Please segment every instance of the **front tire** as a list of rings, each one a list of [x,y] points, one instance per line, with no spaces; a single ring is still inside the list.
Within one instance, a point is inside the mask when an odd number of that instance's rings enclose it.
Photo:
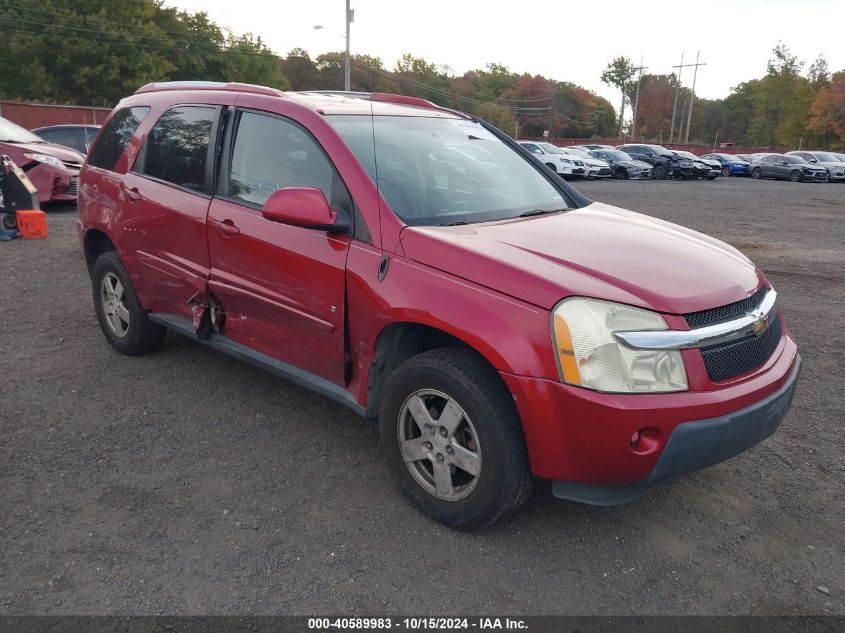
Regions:
[[[108,251],[100,256],[95,263],[92,276],[93,299],[98,322],[103,333],[107,340],[114,349],[126,355],[137,355],[151,352],[160,346],[166,336],[166,329],[150,321],[135,292],[129,276],[116,252]]]
[[[757,167],[752,170],[751,175],[753,179],[761,179],[762,177],[762,171],[760,167]]]
[[[800,182],[801,180],[801,175],[800,171],[796,170],[793,170],[790,174],[790,178],[789,178],[791,182]]]
[[[17,230],[18,226],[17,225],[16,214],[12,213],[5,213],[2,217],[2,225],[3,229],[8,230]]]
[[[511,395],[495,370],[473,351],[459,348],[438,348],[415,356],[403,363],[388,379],[379,413],[379,427],[382,450],[403,492],[414,506],[434,519],[453,528],[474,529],[486,527],[519,507],[529,495],[532,481],[521,424]]]
[[[653,176],[655,179],[662,180],[667,177],[667,171],[665,166],[658,164],[653,169]]]
[[[732,175],[731,170],[729,167],[726,166],[722,168],[722,176],[725,177],[729,177]]]
[[[629,179],[629,174],[627,170],[623,168],[616,171],[616,178],[625,180]]]

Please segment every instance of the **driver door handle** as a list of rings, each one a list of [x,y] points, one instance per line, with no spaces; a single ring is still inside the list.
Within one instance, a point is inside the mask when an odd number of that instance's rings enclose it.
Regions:
[[[238,235],[240,232],[239,228],[237,227],[231,219],[226,219],[221,221],[215,219],[211,219],[212,224],[222,233],[227,236],[231,236]]]

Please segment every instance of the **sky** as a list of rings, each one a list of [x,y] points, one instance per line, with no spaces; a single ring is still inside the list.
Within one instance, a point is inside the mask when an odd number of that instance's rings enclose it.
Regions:
[[[646,73],[669,74],[684,54],[684,63],[692,63],[700,50],[700,62],[695,89],[698,96],[712,99],[726,97],[734,85],[763,75],[773,47],[781,40],[808,66],[822,53],[832,71],[845,70],[845,0],[709,0],[654,3],[631,0],[508,0],[351,0],[355,15],[350,39],[352,52],[380,57],[389,70],[406,51],[458,73],[499,62],[515,72],[537,74],[562,81],[570,81],[609,99],[615,105],[620,97],[616,90],[602,83],[599,75],[611,59],[622,54],[647,67]],[[304,48],[312,57],[344,47],[344,0],[165,0],[165,6],[206,11],[215,22],[239,34],[249,32],[260,35],[267,45],[282,56],[295,47]],[[683,68],[681,79],[685,86],[692,84],[693,68]]]

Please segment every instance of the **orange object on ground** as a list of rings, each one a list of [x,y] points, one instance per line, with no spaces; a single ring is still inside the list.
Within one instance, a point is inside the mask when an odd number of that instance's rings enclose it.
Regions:
[[[46,238],[48,234],[47,227],[46,216],[44,212],[39,210],[17,210],[16,215],[18,229],[23,239],[33,239]]]

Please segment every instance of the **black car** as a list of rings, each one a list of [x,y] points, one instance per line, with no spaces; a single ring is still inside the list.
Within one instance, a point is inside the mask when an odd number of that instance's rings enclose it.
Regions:
[[[648,163],[634,159],[626,153],[622,151],[613,149],[599,149],[590,151],[589,154],[594,158],[606,161],[609,165],[611,169],[611,175],[614,178],[627,179],[648,179],[652,178],[652,166]]]
[[[58,144],[73,148],[79,152],[87,155],[89,147],[93,142],[100,128],[100,125],[70,124],[63,124],[37,128],[31,131],[38,136],[49,142]]]
[[[653,177],[657,179],[664,179],[673,173],[677,176],[682,175],[680,162],[676,161],[671,151],[659,145],[651,144],[625,144],[615,148],[627,154],[632,158],[652,165],[653,169]],[[691,164],[685,167],[687,171],[687,177],[692,177],[693,170],[691,161],[687,161]],[[677,164],[673,165],[674,160]]]
[[[713,180],[717,177],[721,175],[721,165],[716,161],[711,161],[704,159],[686,151],[673,151],[673,153],[679,161],[687,160],[693,162],[694,178],[700,178],[709,180]]]

